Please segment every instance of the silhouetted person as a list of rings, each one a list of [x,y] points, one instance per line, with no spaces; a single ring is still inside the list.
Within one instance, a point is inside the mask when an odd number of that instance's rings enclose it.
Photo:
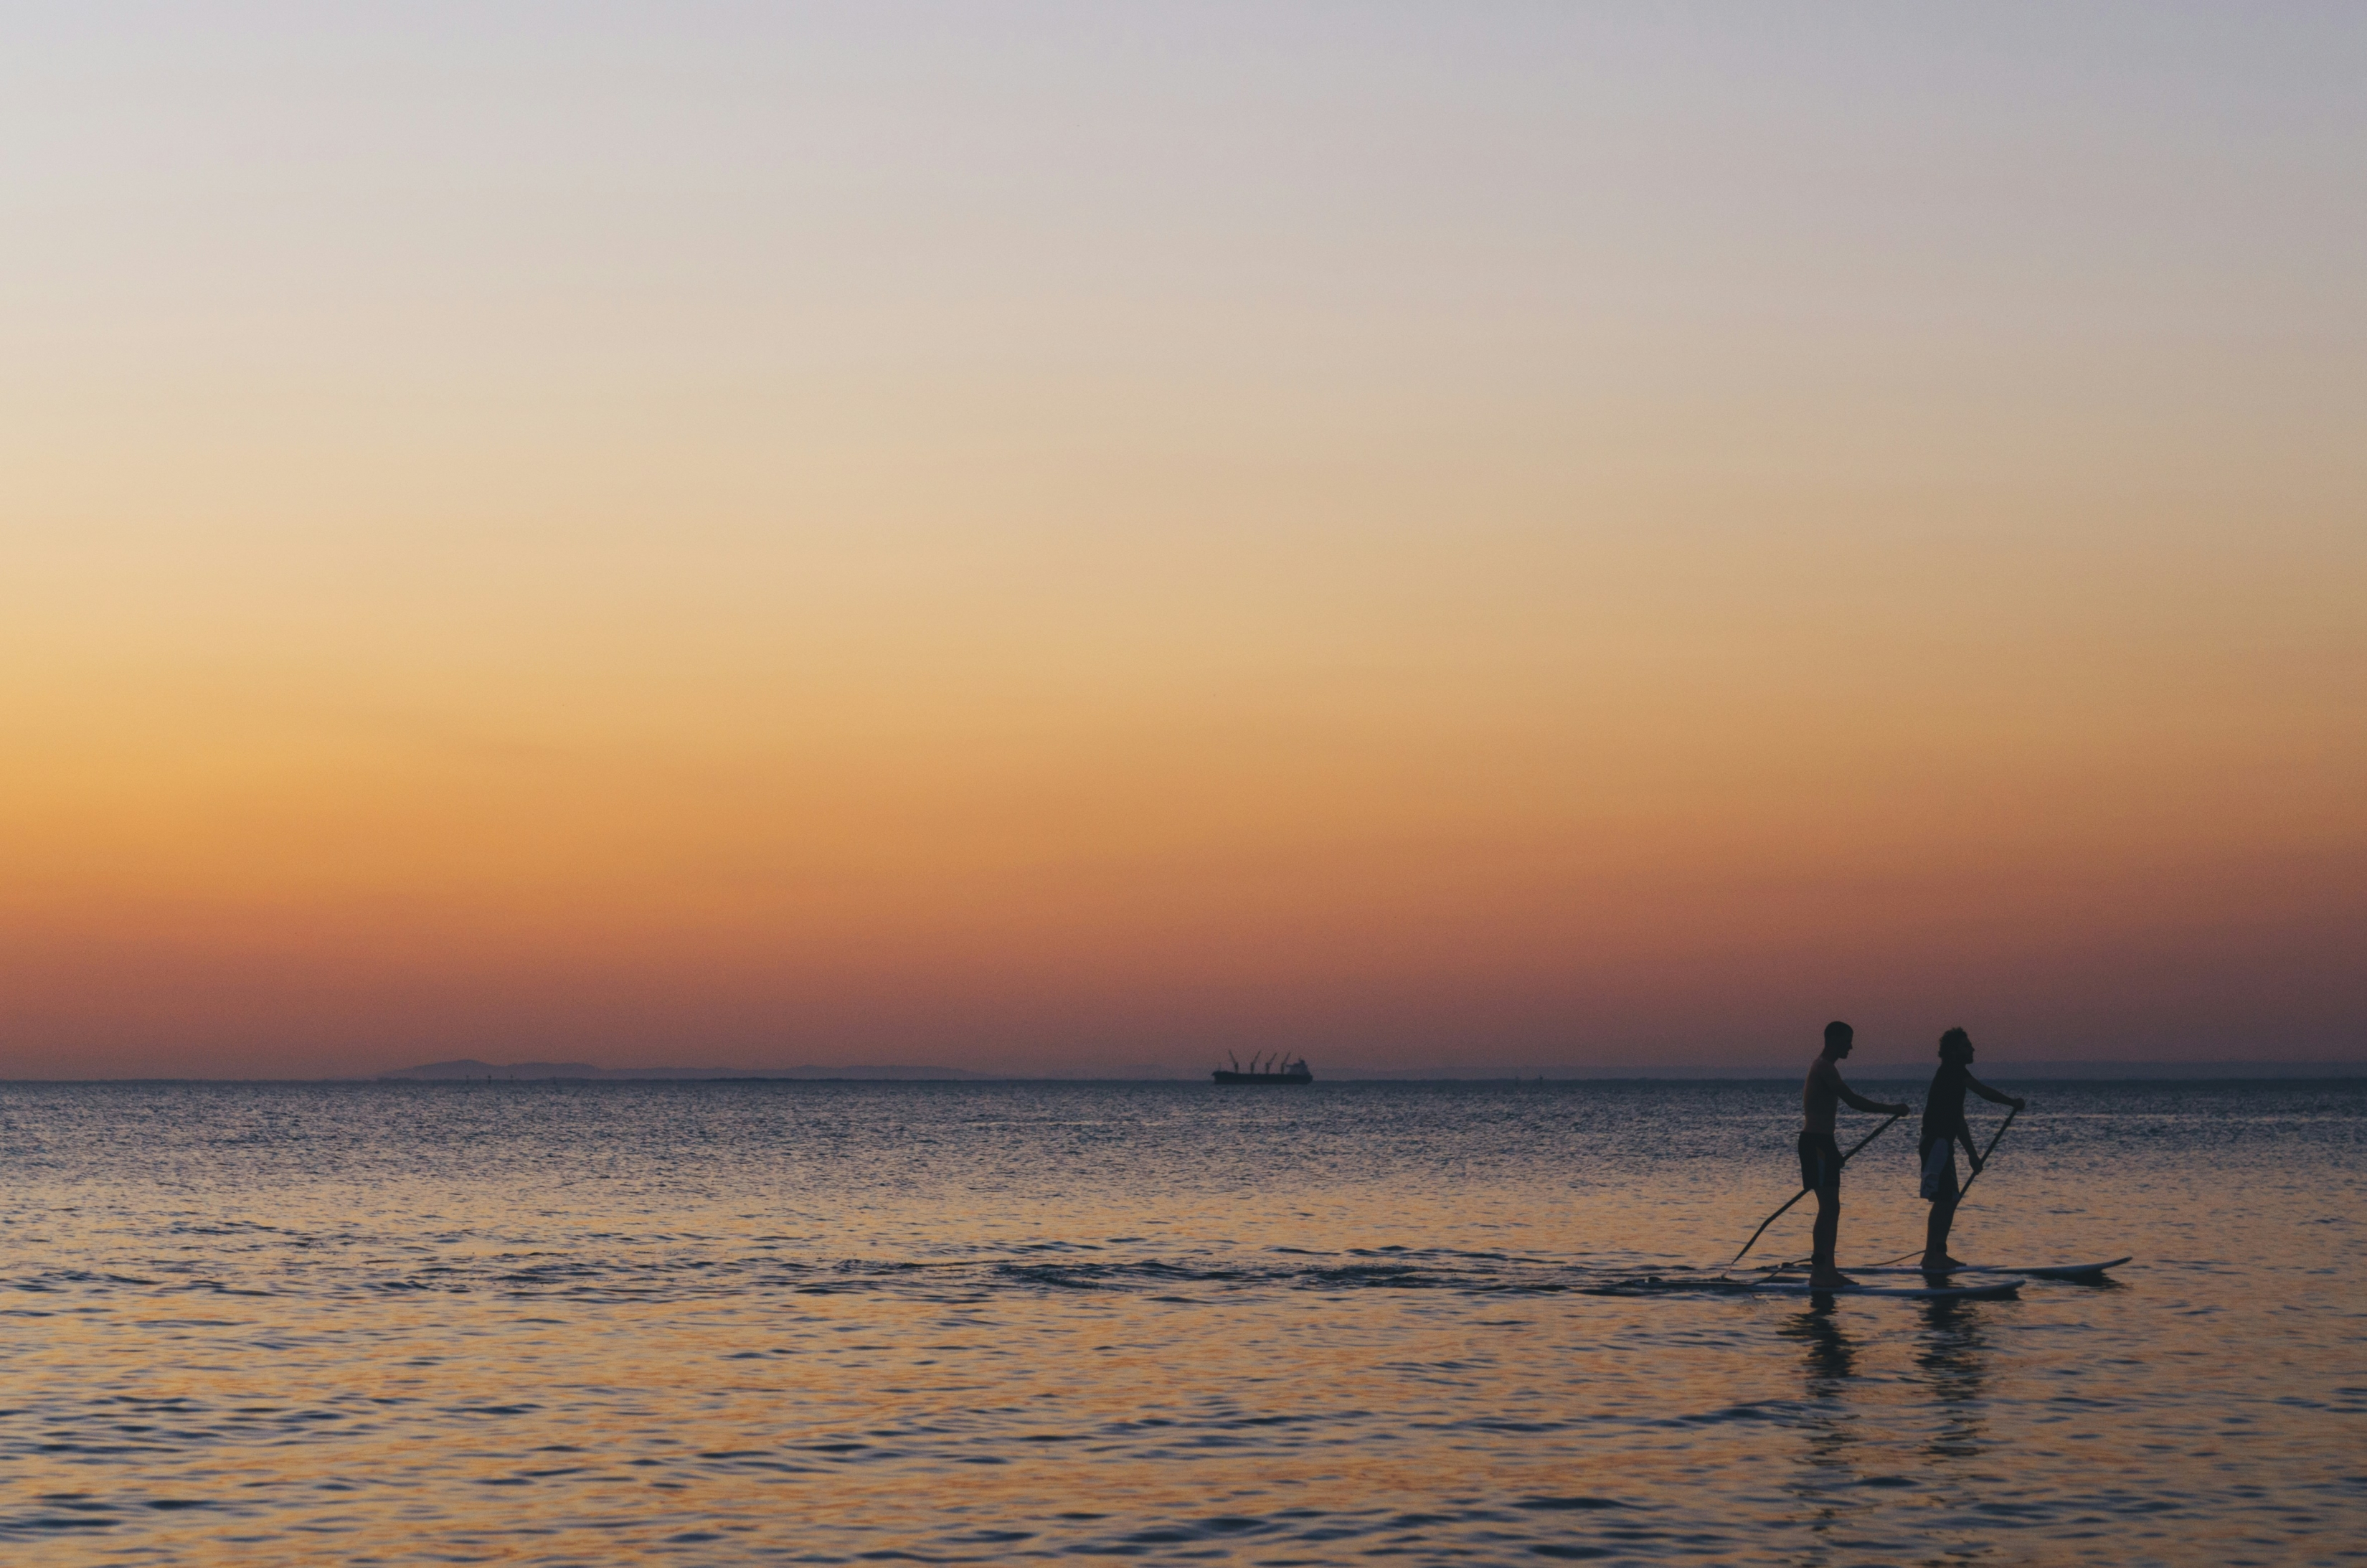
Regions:
[[[1807,1073],[1803,1094],[1805,1127],[1797,1141],[1803,1186],[1815,1191],[1818,1203],[1810,1285],[1829,1288],[1846,1287],[1854,1283],[1838,1271],[1834,1262],[1840,1207],[1839,1192],[1842,1158],[1834,1136],[1839,1100],[1865,1112],[1904,1115],[1910,1107],[1870,1100],[1851,1090],[1841,1079],[1837,1065],[1853,1049],[1853,1030],[1846,1022],[1835,1021],[1826,1026],[1823,1051]]]
[[[1993,1103],[2023,1109],[2026,1100],[2001,1093],[1979,1082],[1970,1072],[1975,1049],[1965,1028],[1952,1028],[1942,1036],[1937,1051],[1942,1063],[1931,1085],[1924,1108],[1919,1150],[1921,1166],[1921,1195],[1931,1202],[1921,1268],[1937,1273],[1963,1266],[1948,1255],[1947,1243],[1961,1192],[1954,1164],[1954,1146],[1961,1142],[1974,1173],[1982,1169],[1982,1160],[1965,1117],[1964,1097],[1967,1088]]]

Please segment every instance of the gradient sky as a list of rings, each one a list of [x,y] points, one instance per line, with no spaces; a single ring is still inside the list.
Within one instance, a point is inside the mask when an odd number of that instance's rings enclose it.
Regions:
[[[0,25],[0,1076],[316,1075],[467,1055],[639,1065],[897,1062],[1066,1072],[1282,1046],[1343,1066],[1797,1062],[1839,1014],[1874,1060],[1919,1056],[1959,1021],[1996,1057],[2361,1059],[2367,1039],[2367,11],[2357,6],[10,6]]]

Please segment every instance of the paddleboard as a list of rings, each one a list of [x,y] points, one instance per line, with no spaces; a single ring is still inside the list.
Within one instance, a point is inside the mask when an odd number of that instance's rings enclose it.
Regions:
[[[1959,1268],[1939,1271],[1942,1275],[1952,1276],[1964,1274],[2001,1275],[2063,1280],[2098,1279],[2109,1270],[2132,1261],[2134,1255],[2101,1262],[2058,1265],[2019,1267],[1982,1265],[1965,1265]],[[1906,1276],[1931,1277],[1918,1266],[1874,1266],[1871,1267],[1846,1267],[1844,1271],[1852,1275]]]
[[[1799,1295],[1870,1296],[1931,1301],[1957,1301],[2013,1299],[2022,1283],[2018,1278],[1975,1285],[1912,1288],[1860,1285],[1841,1288],[1817,1287],[1798,1279],[1772,1278],[1754,1283],[1755,1291]]]

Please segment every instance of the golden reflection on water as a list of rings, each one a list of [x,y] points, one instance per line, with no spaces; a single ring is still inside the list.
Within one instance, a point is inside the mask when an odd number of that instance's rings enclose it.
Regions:
[[[1930,1332],[1915,1358],[1942,1419],[1935,1427],[1925,1450],[1935,1460],[1972,1459],[1981,1452],[1985,1432],[1982,1402],[1988,1381],[1987,1358],[1988,1348],[1979,1312],[1948,1304],[1936,1304],[1925,1309]]]
[[[2191,1182],[2143,1136],[2104,1164],[2036,1137],[1965,1233],[2067,1256],[2107,1233],[2153,1253],[2119,1285],[2032,1285],[2019,1300],[1948,1306],[1858,1299],[1587,1293],[1747,1234],[1789,1111],[1725,1089],[1655,1122],[1649,1101],[1439,1095],[1226,1107],[1069,1090],[1061,1120],[988,1095],[798,1102],[599,1098],[597,1140],[568,1127],[566,1103],[464,1106],[322,1099],[277,1142],[214,1139],[239,1102],[185,1105],[132,1144],[102,1134],[156,1108],[9,1095],[7,1129],[31,1172],[9,1205],[0,1524],[8,1561],[229,1563],[854,1561],[867,1552],[973,1562],[1074,1553],[1289,1562],[1571,1555],[1757,1561],[2067,1560],[2112,1547],[2120,1562],[2327,1550],[2356,1521],[2358,1388],[2336,1306],[2358,1282],[2339,1253],[2355,1140],[2234,1142],[2214,1153],[2221,1177],[2259,1146],[2316,1174],[2278,1186]],[[2192,1245],[2245,1215],[2280,1291]],[[1915,1216],[1871,1179],[1855,1197],[1843,1246]],[[1272,1176],[1275,1198],[1247,1203],[1207,1166],[1210,1144]],[[636,1115],[663,1165],[630,1153]]]

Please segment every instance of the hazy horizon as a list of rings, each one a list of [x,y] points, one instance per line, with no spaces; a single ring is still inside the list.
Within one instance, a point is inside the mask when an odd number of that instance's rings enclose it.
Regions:
[[[1048,1072],[964,1068],[913,1062],[776,1063],[765,1067],[620,1066],[566,1061],[496,1062],[462,1058],[348,1074],[273,1078],[217,1075],[0,1078],[5,1084],[286,1084],[289,1085],[465,1084],[485,1077],[497,1081],[617,1084],[686,1083],[1040,1084],[1206,1085],[1207,1068],[1147,1062]],[[1473,1062],[1454,1066],[1378,1068],[1328,1062],[1319,1064],[1315,1081],[1331,1084],[1501,1084],[1534,1080],[1553,1084],[1727,1081],[1792,1084],[1800,1064],[1669,1061],[1658,1062]],[[2340,1060],[2207,1059],[2108,1062],[2073,1058],[1999,1058],[1983,1062],[1980,1069],[1992,1082],[2114,1081],[2344,1078],[2367,1074],[2367,1063]],[[1867,1083],[1919,1082],[1930,1076],[1933,1064],[1927,1060],[1852,1060],[1845,1075]],[[1215,1064],[1250,1067],[1245,1057]]]
[[[1670,9],[1078,5],[109,9],[33,3],[0,18],[0,1076],[332,1076],[481,1053],[685,1065],[900,1061],[1050,1072],[1268,1047],[1388,1066],[1720,1056],[1789,1070],[1836,1015],[1899,1060],[1959,1023],[1995,1058],[2367,1060],[2367,12],[2341,6]]]

